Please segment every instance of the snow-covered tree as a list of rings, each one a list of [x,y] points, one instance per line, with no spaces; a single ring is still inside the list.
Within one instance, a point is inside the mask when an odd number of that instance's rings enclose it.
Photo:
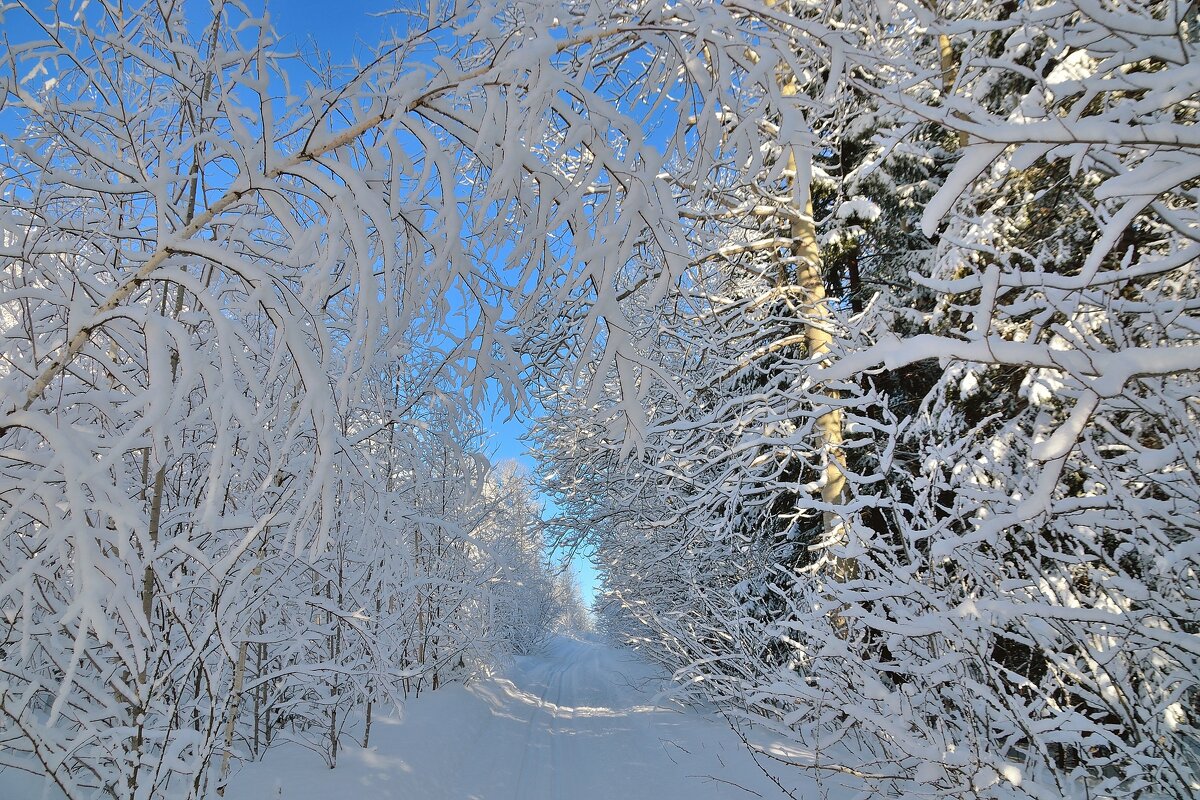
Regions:
[[[476,603],[496,568],[472,540],[483,473],[476,453],[454,442],[462,410],[494,379],[510,400],[520,394],[521,360],[500,316],[558,282],[562,248],[579,247],[602,295],[626,260],[616,243],[646,236],[661,250],[677,239],[653,151],[642,147],[640,126],[596,98],[576,56],[606,37],[607,17],[586,12],[565,39],[548,24],[573,13],[524,3],[426,10],[399,18],[407,26],[367,67],[300,87],[282,63],[267,18],[233,1],[213,4],[71,4],[42,13],[32,3],[5,6],[33,36],[4,44],[4,102],[26,125],[3,149],[3,345],[0,478],[0,606],[4,613],[2,720],[6,762],[41,769],[69,796],[198,796],[217,755],[216,787],[248,739],[258,747],[286,728],[316,742],[333,763],[348,705],[437,679],[461,654],[460,603]],[[387,617],[415,607],[415,625],[397,666]],[[397,587],[384,605],[360,592],[386,584]],[[407,364],[372,394],[390,359]],[[596,307],[588,336],[598,337],[608,309]]]
[[[679,380],[683,400],[664,391],[647,401],[646,458],[624,462],[609,425],[611,400],[564,382],[543,399],[553,421],[539,435],[554,467],[548,484],[591,525],[609,587],[602,613],[719,699],[734,702],[872,781],[930,795],[1058,796],[1079,780],[1100,791],[1127,792],[1150,786],[1182,798],[1194,785],[1194,654],[1187,643],[1195,598],[1181,587],[1195,575],[1190,504],[1195,495],[1192,430],[1194,258],[1192,154],[1194,36],[1183,4],[961,4],[846,5],[847,94],[866,99],[855,118],[809,146],[814,164],[857,149],[866,156],[823,171],[835,203],[821,253],[831,272],[831,357],[825,364],[803,340],[804,310],[765,303],[774,255],[796,237],[766,240],[754,224],[713,244],[732,254],[764,241],[761,253],[708,281],[693,279],[654,324],[663,335],[645,350]],[[838,508],[812,500],[823,481],[813,420],[840,405],[846,433],[838,466],[849,486]],[[812,522],[833,511],[842,535],[818,537]],[[821,571],[822,550],[845,566]],[[779,6],[802,20],[810,6]]]
[[[0,762],[43,770],[68,796],[191,797],[224,784],[232,760],[281,736],[315,747],[332,765],[346,736],[369,738],[372,712],[505,653],[533,650],[565,602],[542,560],[536,505],[522,477],[487,469],[475,409],[488,393],[545,412],[533,437],[549,469],[542,480],[564,513],[551,527],[562,545],[593,544],[607,584],[599,615],[738,716],[804,742],[828,765],[908,796],[1055,797],[1080,784],[1092,792],[1190,794],[1196,781],[1196,416],[1197,96],[1195,10],[1182,0],[1009,2],[496,2],[402,7],[369,65],[301,80],[281,59],[266,15],[234,0],[204,6],[75,2],[45,13],[10,3],[36,35],[2,50],[4,104],[26,124],[0,158],[0,635]]]

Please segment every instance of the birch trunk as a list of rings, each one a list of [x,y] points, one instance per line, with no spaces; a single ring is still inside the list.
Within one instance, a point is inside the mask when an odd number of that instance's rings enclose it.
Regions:
[[[942,83],[942,90],[944,98],[950,96],[953,91],[958,74],[958,64],[955,58],[952,43],[948,34],[943,33],[938,35],[938,46]],[[964,148],[969,144],[969,135],[964,131],[960,131],[957,135],[959,149]],[[957,112],[954,116],[960,116]]]
[[[237,662],[235,668],[230,706],[226,724],[224,739],[224,746],[216,792],[219,797],[223,797],[230,769],[231,755],[239,709],[243,691],[247,651],[247,642],[244,638],[239,646]]]
[[[824,282],[823,265],[818,241],[810,185],[801,192],[797,183],[801,178],[796,146],[787,148],[787,174],[791,176],[793,204],[789,214],[790,259],[794,266],[795,273],[791,275],[785,263],[778,272],[800,290],[805,314],[804,335],[807,357],[826,363],[833,342],[832,327],[833,321]],[[820,499],[827,509],[822,514],[822,544],[827,548],[846,544],[842,514],[828,510],[828,506],[845,504],[847,490],[846,477],[842,469],[843,415],[837,403],[838,395],[835,390],[823,389],[818,396],[828,400],[828,408],[816,419],[816,429],[823,460]],[[837,556],[830,556],[832,577],[839,582],[851,579],[858,573],[856,560]],[[795,97],[799,90],[795,75],[787,74],[779,77],[781,94],[784,98]],[[835,622],[840,629],[844,624],[837,615]],[[767,0],[767,6],[776,6],[776,0]]]
[[[804,312],[804,338],[807,357],[816,363],[827,364],[833,341],[832,328],[833,320],[824,283],[823,264],[817,237],[811,186],[801,187],[798,182],[802,179],[796,145],[789,145],[786,150],[786,174],[791,176],[792,203],[788,211],[788,232],[790,243],[787,259],[775,273],[781,287],[788,284],[799,290]],[[838,404],[838,392],[821,388],[813,399],[817,402],[827,401],[825,410],[818,416],[815,426],[822,457],[820,499],[824,508],[819,546],[826,551],[830,577],[837,583],[854,579],[858,573],[858,561],[830,552],[847,544],[844,517],[831,507],[843,505],[846,501],[847,483],[843,468],[843,416]],[[785,100],[799,95],[797,76],[788,71],[777,76],[780,93]],[[848,635],[848,624],[840,607],[830,614],[834,629],[840,637]],[[765,0],[768,7],[778,6],[778,0]],[[802,175],[811,175],[811,169],[806,169]]]

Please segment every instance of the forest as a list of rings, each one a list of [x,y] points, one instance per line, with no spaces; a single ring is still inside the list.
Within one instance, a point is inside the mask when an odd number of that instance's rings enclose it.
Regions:
[[[772,755],[773,768],[856,780],[862,798],[1193,798],[1200,789],[1200,64],[1200,4],[1187,0],[398,0],[380,4],[363,56],[343,65],[276,33],[285,0],[0,0],[0,773],[41,775],[53,797],[193,800],[223,796],[232,772],[279,746],[302,746],[333,768],[346,748],[369,748],[375,718],[589,628],[666,670],[680,695],[813,758]],[[488,459],[488,412],[528,417],[532,472]],[[562,557],[590,553],[602,585],[594,609],[585,610]]]

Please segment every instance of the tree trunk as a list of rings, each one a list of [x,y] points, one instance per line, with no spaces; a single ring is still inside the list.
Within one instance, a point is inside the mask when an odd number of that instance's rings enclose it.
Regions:
[[[230,706],[227,719],[224,740],[224,747],[216,792],[219,797],[223,797],[229,773],[232,749],[244,682],[245,669],[247,652],[247,643],[244,639],[239,646],[237,662],[235,668]]]
[[[952,43],[948,34],[943,33],[938,35],[938,47],[941,72],[943,97],[951,96],[958,73],[958,64],[955,58]],[[969,144],[968,134],[964,131],[960,131],[957,136],[959,149],[964,148]]]
[[[789,276],[792,285],[800,290],[805,314],[804,336],[807,358],[825,363],[834,339],[830,331],[833,321],[825,287],[822,262],[814,216],[811,185],[802,193],[798,190],[801,177],[795,145],[787,148],[787,169],[792,181],[793,205],[789,213],[790,259],[795,265],[795,274]],[[843,415],[837,404],[837,391],[823,389],[818,396],[829,400],[828,408],[816,419],[816,431],[823,456],[820,498],[826,509],[822,514],[822,545],[826,548],[844,545],[846,540],[843,516],[827,507],[845,504],[847,488],[846,478],[842,469]],[[840,582],[852,579],[857,575],[858,565],[855,559],[832,555],[829,559],[833,579]],[[779,77],[781,95],[785,98],[794,97],[800,92],[796,77],[789,73]],[[845,633],[846,625],[839,612],[834,612],[835,629]],[[784,265],[779,274],[788,275],[788,265]],[[767,0],[767,6],[776,6],[776,0]]]

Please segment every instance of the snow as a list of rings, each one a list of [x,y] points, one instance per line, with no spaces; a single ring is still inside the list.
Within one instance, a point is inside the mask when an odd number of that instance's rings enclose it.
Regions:
[[[206,39],[181,5],[49,4],[17,0],[0,13],[29,18],[0,83],[22,132],[0,136],[0,516],[0,798],[60,797],[52,784],[20,769],[49,770],[70,797],[179,798],[241,758],[228,798],[517,798],[830,796],[811,776],[854,769],[876,796],[1016,798],[1097,796],[1143,792],[1190,800],[1197,786],[1196,651],[1198,514],[1200,169],[1200,55],[1185,3],[1026,2],[1000,20],[992,3],[847,5],[823,22],[807,4],[597,3],[434,4],[343,80],[333,65],[298,98],[260,3],[230,4]],[[566,595],[542,559],[543,533],[595,553],[607,589],[598,624],[631,640],[725,710],[792,738],[757,742],[761,765],[718,713],[677,703],[657,668],[599,642],[556,638],[544,653],[421,696],[381,721],[379,706],[539,645]],[[532,482],[489,472],[476,446],[478,402],[493,393],[540,420],[529,435],[545,468],[540,484],[563,513],[544,525]],[[353,748],[355,714],[375,713],[372,747]]]
[[[837,218],[842,220],[854,218],[868,222],[874,222],[880,217],[882,212],[879,206],[865,196],[855,196],[839,204],[835,214]]]
[[[225,800],[320,800],[346,796],[358,800],[438,800],[577,800],[648,797],[657,800],[703,800],[787,797],[759,768],[738,736],[718,717],[659,697],[667,678],[630,652],[597,642],[561,637],[552,640],[543,655],[519,657],[505,669],[464,686],[452,684],[409,703],[401,715],[378,720],[369,749],[347,748],[332,771],[307,751],[292,747],[272,750],[263,762],[248,764],[231,778]],[[807,775],[791,768],[785,784],[790,790],[803,780],[798,797],[817,796],[819,789]]]

